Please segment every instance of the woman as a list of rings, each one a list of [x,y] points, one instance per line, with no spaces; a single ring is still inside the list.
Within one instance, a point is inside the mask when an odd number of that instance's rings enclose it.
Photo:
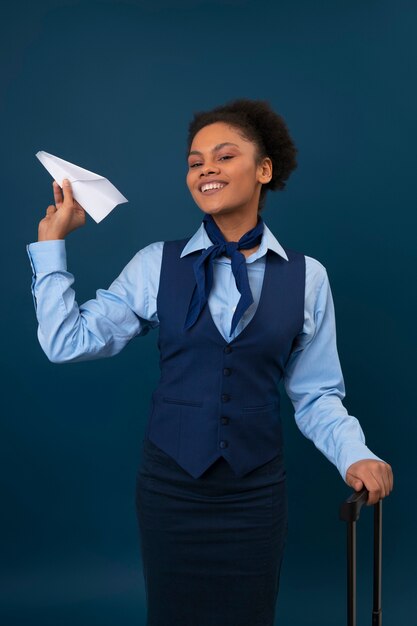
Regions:
[[[393,486],[392,468],[367,448],[359,422],[343,407],[344,385],[337,353],[333,304],[326,270],[318,260],[281,246],[261,217],[267,190],[282,189],[296,164],[296,149],[283,119],[266,102],[241,99],[196,115],[189,126],[187,186],[205,218],[194,236],[183,240],[152,243],[138,252],[108,288],[78,308],[71,285],[75,278],[66,270],[65,235],[85,223],[85,211],[72,197],[70,184],[54,185],[55,205],[50,205],[39,225],[38,241],[27,246],[34,273],[32,288],[39,324],[38,335],[42,348],[52,362],[66,362],[113,356],[131,339],[159,326],[161,379],[153,394],[137,481],[136,499],[147,600],[148,626],[273,626],[281,565],[287,530],[287,500],[278,388],[281,378],[295,409],[295,418],[301,431],[335,464],[345,481],[356,490],[369,489],[368,505],[389,494]]]

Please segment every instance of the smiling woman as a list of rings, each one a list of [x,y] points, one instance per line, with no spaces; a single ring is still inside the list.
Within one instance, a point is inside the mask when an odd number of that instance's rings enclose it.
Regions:
[[[267,101],[252,101],[245,99],[240,99],[226,105],[217,107],[210,111],[196,113],[189,127],[187,146],[187,157],[190,170],[198,170],[196,177],[188,173],[187,182],[194,199],[198,201],[192,190],[193,181],[198,178],[201,168],[207,167],[209,158],[221,163],[238,157],[237,169],[242,168],[242,156],[250,159],[254,162],[255,168],[266,166],[267,177],[259,181],[259,188],[258,212],[264,208],[267,190],[283,190],[287,180],[296,166],[296,148],[283,118],[273,110]],[[216,136],[224,139],[213,146]]]
[[[189,158],[189,169],[187,175],[187,185],[196,203],[203,212],[216,216],[218,221],[221,217],[233,213],[237,219],[249,217],[253,220],[257,213],[259,205],[259,197],[262,186],[270,181],[272,176],[272,165],[270,157],[265,157],[257,166],[256,147],[252,142],[242,137],[239,131],[222,122],[215,122],[204,127],[197,133],[193,140]],[[247,231],[246,224],[242,223],[243,230],[242,234]],[[228,141],[217,142],[221,138],[226,138]],[[237,237],[237,232],[229,234]]]
[[[66,262],[65,235],[85,223],[85,210],[74,201],[70,184],[54,188],[55,205],[50,205],[38,227],[38,241],[26,246],[33,270],[32,293],[39,324],[38,339],[47,356],[54,364],[114,356],[132,339],[158,327],[161,377],[151,399],[136,486],[136,503],[147,605],[147,626],[273,626],[287,529],[286,479],[278,386],[282,379],[294,407],[297,426],[336,467],[345,481],[359,491],[364,485],[369,491],[369,505],[390,493],[394,482],[391,467],[367,448],[360,424],[343,406],[344,383],[337,351],[333,302],[326,269],[318,260],[286,247],[279,242],[260,216],[268,190],[282,190],[296,165],[296,150],[283,120],[266,102],[241,99],[209,111],[197,113],[189,126],[186,181],[190,193],[204,215],[198,231],[184,239],[154,242],[139,251],[107,289],[97,289],[96,297],[78,306]]]

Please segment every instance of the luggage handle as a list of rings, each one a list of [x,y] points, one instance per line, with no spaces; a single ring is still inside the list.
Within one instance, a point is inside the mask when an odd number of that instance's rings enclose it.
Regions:
[[[352,493],[347,500],[342,503],[339,510],[339,518],[347,523],[347,620],[348,626],[356,626],[356,522],[359,518],[362,506],[367,502],[369,493],[364,487],[361,491]],[[373,539],[374,548],[373,555],[373,597],[372,626],[382,626],[381,590],[382,554],[382,498],[377,503],[373,505],[374,510]]]

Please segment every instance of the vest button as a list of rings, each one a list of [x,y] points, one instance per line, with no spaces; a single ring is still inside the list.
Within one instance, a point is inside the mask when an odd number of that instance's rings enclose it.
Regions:
[[[225,376],[229,376],[231,373],[231,369],[229,368],[225,368],[223,369],[223,373]]]
[[[232,352],[232,347],[229,345],[228,345],[224,347],[224,351],[227,355],[228,354]]]
[[[227,417],[221,417],[221,422],[223,425],[227,425],[229,422],[229,418]]]
[[[221,397],[222,402],[228,402],[230,399],[230,395],[228,394],[222,394]]]
[[[228,446],[228,442],[224,440],[223,440],[219,442],[220,448],[226,448]]]

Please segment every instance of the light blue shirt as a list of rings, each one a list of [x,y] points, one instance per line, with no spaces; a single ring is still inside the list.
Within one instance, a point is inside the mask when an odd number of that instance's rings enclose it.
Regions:
[[[97,289],[95,298],[78,306],[72,286],[75,277],[67,270],[65,239],[28,243],[27,250],[33,272],[31,288],[38,324],[37,334],[41,347],[52,363],[64,363],[89,360],[117,355],[132,338],[145,335],[149,330],[158,327],[157,298],[162,257],[163,241],[154,242],[139,250],[107,289]],[[306,255],[306,268],[304,326],[295,343],[285,371],[284,380],[285,390],[294,406],[296,423],[301,432],[335,465],[344,480],[348,467],[354,462],[367,458],[381,460],[365,444],[364,434],[356,417],[349,415],[342,402],[345,395],[345,387],[337,350],[334,305],[326,269],[319,261]],[[289,261],[286,253],[265,223],[260,248],[246,258],[249,282],[254,301],[239,322],[233,334],[229,336],[233,314],[240,296],[231,268],[231,259],[224,256],[215,258],[213,270],[213,286],[208,299],[209,310],[219,331],[228,342],[235,338],[252,319],[259,302],[265,267],[267,248]],[[202,223],[197,231],[182,250],[181,257],[196,250],[205,249],[212,244]]]

